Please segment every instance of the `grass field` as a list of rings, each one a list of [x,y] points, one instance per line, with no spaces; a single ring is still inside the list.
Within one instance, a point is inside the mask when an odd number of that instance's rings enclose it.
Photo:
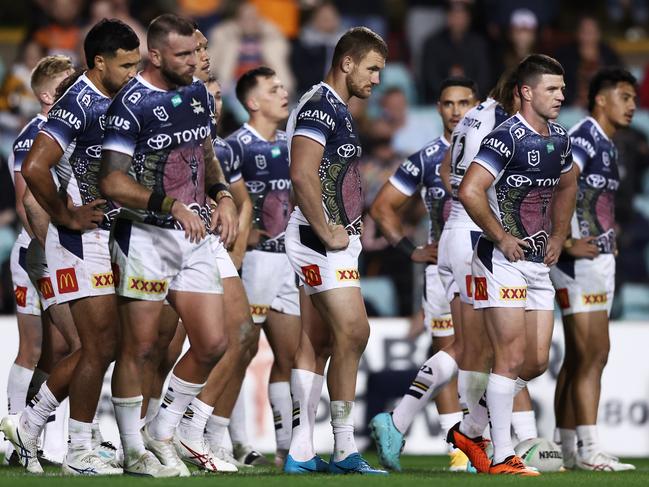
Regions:
[[[51,486],[59,487],[63,485],[128,487],[156,485],[170,486],[267,487],[285,487],[318,486],[324,484],[347,486],[355,486],[360,485],[376,487],[380,486],[403,487],[509,485],[525,482],[541,486],[606,486],[610,485],[631,486],[649,486],[649,459],[634,459],[630,461],[639,468],[635,472],[611,473],[574,472],[546,474],[536,478],[519,478],[451,473],[444,470],[448,458],[440,456],[404,456],[401,461],[405,472],[384,477],[336,476],[326,475],[300,476],[289,476],[281,474],[273,469],[252,469],[240,474],[206,475],[196,475],[190,478],[174,479],[158,479],[137,478],[128,476],[95,478],[61,477],[60,469],[46,468],[46,476],[32,476],[24,473],[23,469],[10,467],[0,468],[0,485],[13,487],[34,486]],[[375,455],[369,454],[365,457],[374,465],[378,464]]]

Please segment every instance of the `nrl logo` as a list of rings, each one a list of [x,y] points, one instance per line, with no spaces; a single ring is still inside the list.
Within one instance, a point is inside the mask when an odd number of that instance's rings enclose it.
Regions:
[[[192,108],[194,113],[197,114],[204,113],[205,110],[200,101],[195,99],[196,98],[192,98],[192,100],[190,104]]]
[[[155,115],[157,119],[163,122],[167,121],[169,118],[169,116],[164,106],[156,106],[153,110],[153,114]]]

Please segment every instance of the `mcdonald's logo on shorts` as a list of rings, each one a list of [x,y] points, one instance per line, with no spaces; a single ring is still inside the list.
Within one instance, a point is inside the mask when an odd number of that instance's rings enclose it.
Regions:
[[[114,277],[112,272],[108,273],[92,274],[92,287],[96,289],[110,288],[114,287]]]
[[[54,297],[54,293],[51,281],[49,277],[44,277],[37,280],[38,289],[41,295],[45,299],[50,299]]]
[[[301,268],[306,284],[312,287],[322,285],[322,281],[319,266],[314,264],[313,265],[303,266]]]
[[[337,281],[359,281],[359,273],[357,269],[336,269],[336,275]]]
[[[556,290],[556,298],[560,308],[562,309],[566,309],[570,308],[570,300],[568,290],[567,288],[563,288]]]
[[[470,274],[465,276],[465,280],[467,296],[470,297],[472,297],[472,274],[471,276]]]
[[[474,300],[478,301],[483,300],[488,300],[487,282],[485,277],[475,277],[474,282],[475,283]]]
[[[14,292],[17,306],[20,307],[25,307],[26,305],[27,291],[27,287],[23,286],[16,286]]]
[[[509,288],[501,287],[499,291],[500,291],[499,295],[501,300],[510,301],[521,301],[527,299],[527,287],[515,287]]]
[[[59,293],[64,294],[66,293],[77,292],[79,289],[75,269],[73,267],[57,270],[56,275],[57,284]]]
[[[113,282],[115,287],[118,287],[120,283],[120,271],[119,267],[116,263],[112,262],[111,265],[112,270],[113,274]]]

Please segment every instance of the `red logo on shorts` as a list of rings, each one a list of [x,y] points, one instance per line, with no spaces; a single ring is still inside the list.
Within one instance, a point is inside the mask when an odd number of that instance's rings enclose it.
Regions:
[[[488,300],[487,282],[485,277],[475,277],[474,281],[475,283],[475,289],[474,300],[478,301],[479,300]]]
[[[319,266],[314,264],[315,265],[302,266],[301,269],[303,273],[305,279],[305,283],[311,287],[318,286],[322,284],[322,278],[321,278]]]
[[[49,277],[44,277],[37,280],[38,289],[40,293],[44,299],[50,299],[54,297],[54,293],[51,281]]]
[[[120,270],[118,265],[114,263],[111,263],[111,266],[113,274],[113,282],[115,287],[118,287],[120,282]]]
[[[465,278],[466,287],[467,291],[467,295],[468,297],[472,297],[472,275],[466,275]]]
[[[60,294],[75,292],[79,290],[78,285],[75,269],[71,267],[72,268],[68,268],[57,270],[56,275],[58,288]]]
[[[26,305],[27,291],[27,287],[21,286],[16,286],[14,292],[17,306],[21,307],[25,307]]]
[[[563,309],[568,309],[570,306],[570,301],[568,292],[567,288],[561,288],[563,289],[558,289],[556,292],[556,298],[560,308]]]

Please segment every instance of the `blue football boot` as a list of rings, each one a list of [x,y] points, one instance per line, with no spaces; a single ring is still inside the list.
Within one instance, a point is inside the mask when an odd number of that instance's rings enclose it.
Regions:
[[[284,473],[291,474],[325,473],[329,472],[329,466],[327,462],[323,460],[320,456],[316,455],[308,461],[295,461],[289,453],[286,458],[284,466]]]
[[[371,432],[371,436],[374,440],[376,445],[380,464],[386,468],[397,471],[401,471],[400,459],[400,455],[405,444],[404,436],[396,427],[393,422],[391,413],[381,413],[372,418],[369,424],[369,428]]]
[[[333,474],[350,474],[373,475],[388,475],[388,471],[373,468],[359,453],[354,453],[339,462],[335,462],[332,457],[329,464],[329,472]]]

